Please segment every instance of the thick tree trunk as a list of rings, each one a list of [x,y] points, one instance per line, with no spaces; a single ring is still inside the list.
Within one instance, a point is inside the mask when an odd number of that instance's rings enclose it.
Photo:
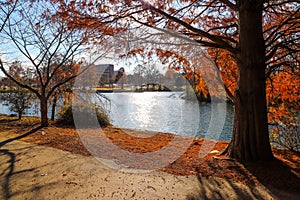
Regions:
[[[41,126],[43,127],[47,127],[48,125],[48,110],[47,99],[46,97],[42,95],[40,99],[40,104],[41,120]]]
[[[240,51],[237,56],[239,71],[238,88],[236,92],[236,98],[234,124],[233,137],[228,149],[228,155],[233,158],[244,161],[269,160],[273,158],[269,140],[267,117],[265,71],[265,48],[262,30],[262,5],[252,5],[256,2],[246,0],[241,2],[239,14],[240,42]]]

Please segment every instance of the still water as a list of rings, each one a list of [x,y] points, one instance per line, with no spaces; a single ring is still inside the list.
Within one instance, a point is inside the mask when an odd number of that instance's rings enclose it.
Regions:
[[[229,105],[225,105],[226,112],[223,119],[215,117],[212,113],[212,107],[217,108],[216,111],[218,111],[218,104],[214,104],[206,103],[200,104],[194,101],[185,100],[181,98],[182,94],[181,92],[144,92],[142,93],[109,93],[104,95],[110,99],[109,111],[108,113],[112,121],[112,124],[119,127],[164,132],[168,132],[183,135],[188,135],[212,138],[220,140],[225,140],[229,141],[231,136],[233,125],[233,107]],[[208,129],[214,130],[213,127],[208,127],[212,120],[215,124],[224,121],[224,125],[222,124],[220,133],[214,133],[213,137],[208,133]]]
[[[173,133],[178,134],[212,138],[220,140],[230,140],[233,126],[233,108],[229,105],[226,106],[226,114],[220,118],[216,117],[212,114],[212,108],[216,108],[217,112],[219,104],[204,103],[200,104],[194,101],[185,100],[181,98],[182,94],[181,92],[144,92],[142,93],[112,93],[102,94],[110,99],[109,103],[105,102],[105,106],[113,125],[123,128],[137,129]],[[222,125],[220,133],[213,132],[212,135],[209,130],[215,130],[209,126],[211,122]],[[3,105],[0,101],[0,113],[11,114],[7,105]],[[39,115],[38,108],[33,109],[29,109],[26,115]],[[96,102],[99,101],[97,97],[92,99]]]

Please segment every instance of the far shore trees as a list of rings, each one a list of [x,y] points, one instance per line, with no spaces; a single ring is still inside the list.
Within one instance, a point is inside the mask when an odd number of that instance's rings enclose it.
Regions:
[[[25,114],[27,109],[30,109],[33,103],[32,93],[31,93],[26,90],[22,88],[18,87],[17,89],[8,93],[4,93],[0,94],[0,100],[3,102],[8,104],[9,106],[9,110],[14,113],[17,113],[19,121],[22,117],[24,113]]]
[[[9,92],[7,92],[0,94],[0,98],[4,103],[8,104],[9,108],[10,111],[18,114],[18,117],[19,121],[22,117],[24,113],[25,114],[27,109],[31,108],[32,107],[34,98],[33,99],[33,94],[26,89],[22,88],[13,82],[11,80],[7,79],[7,84],[9,84],[11,88]],[[19,78],[26,79],[29,77],[28,74],[29,72],[23,68],[22,67],[20,62],[14,62],[10,65],[9,69],[9,73],[14,76]]]

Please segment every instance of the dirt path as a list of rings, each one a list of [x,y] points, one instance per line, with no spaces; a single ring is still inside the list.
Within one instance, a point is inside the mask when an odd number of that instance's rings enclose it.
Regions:
[[[233,182],[219,178],[198,178],[194,175],[186,176],[177,176],[162,172],[138,173],[128,173],[122,172],[108,168],[93,157],[79,155],[49,147],[35,145],[19,141],[13,141],[2,145],[0,149],[0,199],[103,199],[177,199],[239,199],[276,199],[266,189],[261,186],[255,188],[251,188],[242,184]],[[6,140],[8,138],[0,138],[0,143]]]

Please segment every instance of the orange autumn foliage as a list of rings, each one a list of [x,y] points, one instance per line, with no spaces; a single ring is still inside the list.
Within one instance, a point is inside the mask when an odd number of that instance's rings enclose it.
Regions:
[[[300,93],[300,78],[299,74],[292,73],[287,71],[279,71],[276,73],[271,75],[267,82],[267,99],[269,107],[269,118],[270,122],[275,123],[282,122],[283,116],[290,116],[290,118],[285,118],[284,124],[296,123],[297,117],[299,121],[299,119]]]

